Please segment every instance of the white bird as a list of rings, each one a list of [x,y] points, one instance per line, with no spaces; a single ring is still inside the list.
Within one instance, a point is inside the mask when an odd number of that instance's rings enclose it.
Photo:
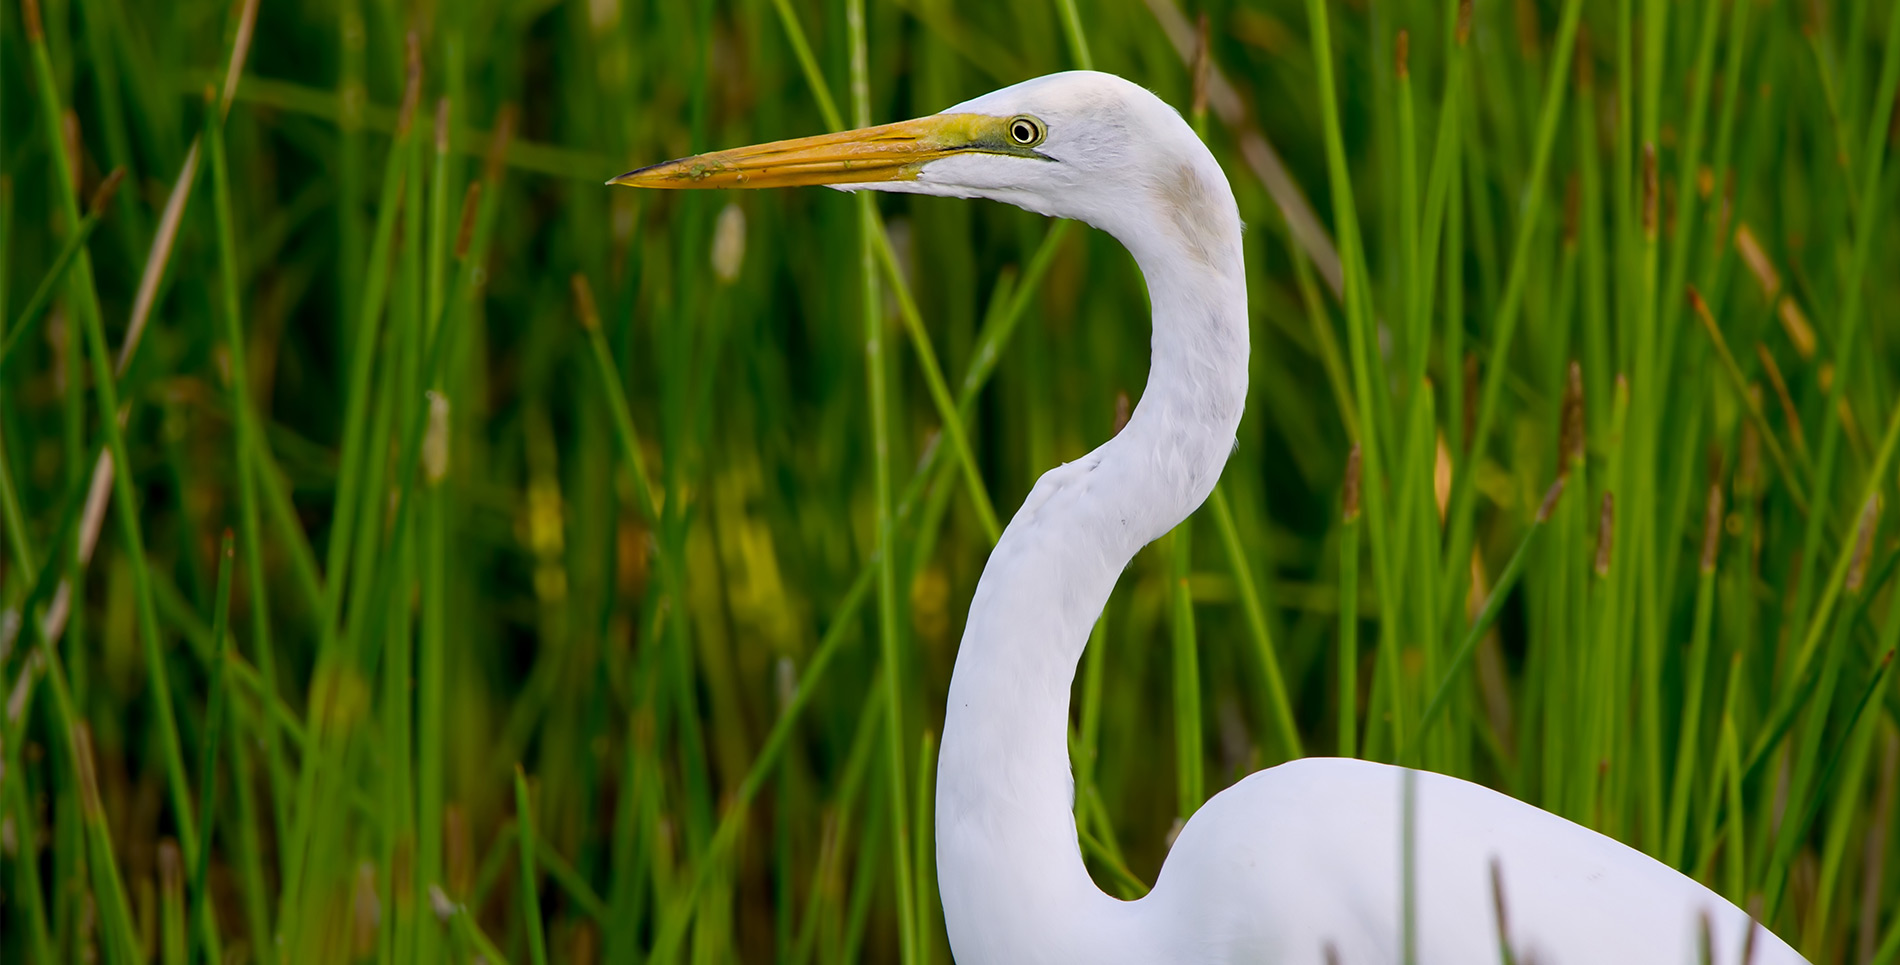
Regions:
[[[1247,387],[1249,339],[1241,221],[1224,171],[1178,113],[1146,89],[1110,74],[1081,71],[1038,77],[913,121],[694,156],[633,171],[609,182],[657,189],[812,185],[998,200],[1046,215],[1084,221],[1114,236],[1132,253],[1146,280],[1152,311],[1152,361],[1146,390],[1123,431],[1088,454],[1042,475],[993,550],[974,594],[948,694],[937,783],[937,860],[947,935],[959,963],[1322,963],[1369,965],[1402,961],[1402,795],[1407,775],[1415,776],[1415,960],[1426,965],[1500,962],[1495,866],[1515,960],[1551,965],[1695,963],[1705,915],[1716,963],[1741,963],[1746,940],[1757,965],[1805,961],[1726,899],[1667,866],[1610,838],[1482,786],[1439,774],[1350,759],[1301,759],[1253,774],[1213,797],[1182,827],[1149,894],[1129,902],[1106,895],[1090,878],[1078,845],[1068,753],[1069,699],[1077,661],[1119,575],[1136,552],[1183,521],[1211,492],[1235,443]]]

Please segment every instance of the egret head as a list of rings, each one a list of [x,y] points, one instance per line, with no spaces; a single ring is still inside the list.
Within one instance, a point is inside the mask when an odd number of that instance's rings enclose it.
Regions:
[[[926,117],[847,132],[770,143],[667,161],[621,175],[608,183],[651,188],[746,188],[824,185],[847,191],[870,190],[998,200],[1046,215],[1086,221],[1128,242],[1158,221],[1186,232],[1182,240],[1192,247],[1210,248],[1210,233],[1231,225],[1237,241],[1238,218],[1227,182],[1209,153],[1175,110],[1142,87],[1112,75],[1088,70],[1048,75],[998,90]]]

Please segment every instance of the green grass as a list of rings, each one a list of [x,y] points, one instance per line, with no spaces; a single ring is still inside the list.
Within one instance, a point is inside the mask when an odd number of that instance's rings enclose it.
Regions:
[[[1090,64],[1146,84],[1193,119],[1231,176],[1245,221],[1253,314],[1252,394],[1237,453],[1207,508],[1137,559],[1111,599],[1078,674],[1073,734],[1080,840],[1098,882],[1130,898],[1152,883],[1175,823],[1245,772],[1332,749],[1474,778],[1631,843],[1753,908],[1816,962],[1900,961],[1899,543],[1884,520],[1900,445],[1899,230],[1900,16],[1879,0],[1684,0],[1338,3],[1286,0],[959,5],[926,0],[743,0],[717,5],[480,0],[470,3],[27,0],[0,6],[0,961],[947,961],[931,854],[936,730],[965,609],[988,549],[1039,473],[1105,440],[1146,377],[1148,329],[1140,279],[1111,238],[997,205],[808,191],[662,197],[600,186],[626,168],[695,151],[914,116],[1040,73]]]

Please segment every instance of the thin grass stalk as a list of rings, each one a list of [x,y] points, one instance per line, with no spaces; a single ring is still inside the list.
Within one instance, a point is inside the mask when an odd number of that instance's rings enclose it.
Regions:
[[[395,241],[398,216],[407,193],[407,144],[412,136],[418,78],[413,72],[405,90],[403,109],[385,168],[370,249],[362,302],[356,309],[355,327],[349,340],[353,347],[346,382],[342,440],[339,452],[338,487],[333,509],[333,522],[326,554],[327,597],[324,624],[334,636],[339,621],[348,572],[358,503],[364,496],[359,491],[369,428],[371,382],[382,315],[388,302],[391,256]]]
[[[1397,94],[1399,193],[1398,214],[1400,219],[1399,238],[1406,352],[1405,385],[1414,390],[1424,381],[1429,339],[1428,307],[1424,300],[1425,278],[1432,271],[1422,258],[1422,214],[1420,210],[1417,133],[1409,59],[1410,33],[1401,29],[1396,36],[1395,67]]]
[[[25,921],[23,929],[28,937],[23,946],[29,949],[35,961],[56,962],[52,936],[47,923],[39,866],[38,823],[29,804],[19,755],[12,750],[22,742],[8,734],[6,767],[13,777],[0,788],[0,802],[4,805],[21,843],[14,865],[14,885],[21,907],[19,914]]]
[[[1505,364],[1520,317],[1544,195],[1543,187],[1566,94],[1582,6],[1581,0],[1567,0],[1554,46],[1555,55],[1545,80],[1543,98],[1538,117],[1532,163],[1524,184],[1522,209],[1519,213],[1504,291],[1495,314],[1488,351],[1493,362],[1485,373],[1474,425],[1464,447],[1474,461],[1482,457],[1495,418],[1509,365]],[[1468,471],[1455,474],[1448,514],[1451,530],[1445,562],[1446,575],[1462,573],[1473,542],[1473,509],[1475,473]]]
[[[934,871],[934,835],[920,832],[915,835],[912,864],[916,878],[915,892],[918,910],[917,958],[919,965],[928,965],[940,936],[933,926],[940,918],[933,910],[940,907]],[[921,744],[917,760],[916,788],[912,800],[912,827],[919,829],[931,828],[933,824],[937,742],[934,731],[926,728],[920,738]]]
[[[126,550],[132,564],[137,615],[164,761],[171,805],[176,815],[181,852],[188,863],[196,863],[199,845],[182,749],[177,733],[171,695],[137,503],[128,472],[114,473],[114,493]],[[80,277],[86,289],[80,312],[91,357],[94,386],[101,412],[114,414],[120,410],[109,352],[92,289],[90,263],[82,258]],[[131,467],[118,419],[109,417],[99,420],[116,465]],[[66,199],[71,202],[70,184]]]
[[[14,862],[14,891],[22,909],[17,914],[25,919],[26,945],[37,961],[55,961],[52,934],[48,927],[40,873],[39,821],[29,801],[23,761],[24,735],[31,714],[31,689],[0,710],[0,784],[0,807],[9,817],[18,843]],[[29,624],[39,621],[39,598],[50,592],[55,565],[41,572],[29,562],[33,556],[25,531],[9,530],[19,572],[34,575],[34,583],[43,584],[43,592],[29,594],[19,611]],[[11,493],[13,483],[4,445],[0,445],[0,493]],[[32,656],[22,665],[22,673],[33,673]],[[6,202],[5,191],[0,188],[0,203]]]
[[[159,908],[157,913],[159,960],[163,965],[187,965],[188,959],[186,934],[187,930],[183,877],[176,842],[169,838],[160,840],[157,849]]]
[[[1340,567],[1336,666],[1338,715],[1338,754],[1348,758],[1357,756],[1358,646],[1359,549],[1361,508],[1360,499],[1360,448],[1355,444],[1349,452],[1342,498],[1342,521],[1339,540]]]
[[[1470,0],[1461,0],[1451,13],[1452,39],[1444,92],[1438,116],[1439,121],[1426,188],[1424,221],[1420,229],[1420,253],[1413,270],[1417,273],[1414,298],[1416,310],[1426,316],[1418,321],[1421,339],[1429,343],[1429,317],[1434,300],[1441,242],[1457,240],[1445,237],[1449,231],[1447,214],[1455,183],[1461,179],[1460,126],[1467,102],[1465,78],[1471,11]],[[1452,413],[1454,426],[1461,421],[1462,403],[1455,393],[1461,386],[1457,371],[1462,355],[1448,339],[1443,360],[1445,383],[1454,390],[1447,412]],[[1421,344],[1409,378],[1413,385],[1423,379],[1430,344]],[[1462,319],[1447,306],[1447,325],[1462,326]],[[1446,272],[1449,280],[1458,258],[1446,258]],[[1458,445],[1453,446],[1454,465],[1463,454]],[[1447,253],[1461,253],[1459,247],[1445,246]],[[1452,299],[1454,286],[1447,283],[1446,296]]]
[[[1457,651],[1452,655],[1434,692],[1419,720],[1419,727],[1412,744],[1403,746],[1399,760],[1416,761],[1430,726],[1445,707],[1458,677],[1469,663],[1483,637],[1497,617],[1524,568],[1532,547],[1548,521],[1565,488],[1566,479],[1560,476],[1549,490],[1515,552],[1492,588],[1481,611],[1473,621]]]
[[[204,845],[190,871],[189,895],[195,912],[191,917],[198,925],[206,961],[222,962],[221,943],[214,904],[207,889],[207,873],[215,826],[217,757],[229,701],[225,670],[229,663],[230,643],[228,628],[228,612],[235,550],[233,534],[227,529],[222,538],[219,553],[219,571],[213,615],[213,636],[217,661],[213,673],[199,764],[200,786],[198,799],[201,810],[198,837]]]
[[[1713,614],[1718,547],[1723,523],[1721,490],[1718,482],[1712,482],[1708,497],[1691,641],[1684,672],[1686,690],[1679,727],[1675,766],[1662,854],[1664,862],[1679,868],[1684,867],[1690,803],[1697,763],[1702,755],[1699,737]]]
[[[905,762],[904,698],[900,675],[899,613],[896,592],[896,566],[890,471],[890,423],[882,333],[883,321],[876,275],[876,240],[880,235],[872,193],[857,194],[860,229],[861,305],[869,402],[877,551],[880,558],[877,591],[881,674],[887,691],[883,726],[885,731],[887,796],[900,961],[908,965],[917,961],[917,918],[911,869]],[[871,122],[863,0],[850,0],[846,7],[847,32],[850,39],[851,91],[855,126],[868,127]]]
[[[1805,515],[1808,511],[1808,500],[1797,475],[1772,428],[1768,423],[1758,395],[1752,391],[1701,293],[1692,285],[1687,290],[1692,309],[1711,340],[1711,345],[1748,417],[1753,422],[1796,506]],[[1799,423],[1790,423],[1797,428]]]
[[[202,134],[211,173],[219,268],[219,294],[224,322],[224,339],[228,362],[228,388],[236,439],[235,466],[239,492],[240,534],[243,539],[254,659],[269,703],[278,702],[278,680],[264,563],[264,540],[258,502],[258,478],[264,471],[257,454],[269,445],[258,428],[248,373],[248,354],[245,341],[228,164],[220,116],[207,89],[205,127]],[[260,738],[269,769],[276,833],[280,838],[289,830],[284,808],[289,804],[289,776],[281,765],[274,716],[263,714]]]
[[[125,890],[112,847],[111,832],[98,787],[89,726],[78,720],[57,653],[45,644],[40,651],[47,662],[46,671],[78,787],[86,844],[86,858],[101,931],[105,934],[108,962],[136,963],[142,959]]]
[[[670,960],[690,923],[699,899],[709,886],[714,869],[724,861],[742,833],[748,808],[778,766],[796,724],[855,623],[856,613],[871,590],[877,570],[866,566],[836,609],[832,624],[820,642],[749,769],[722,814],[707,851],[696,866],[692,883],[676,900],[673,914],[663,920],[652,949],[653,960]]]
[[[4,371],[7,359],[32,331],[36,323],[44,317],[56,294],[66,281],[69,269],[85,249],[91,235],[103,219],[105,205],[123,179],[124,168],[117,168],[95,192],[80,223],[68,238],[17,317],[0,336],[0,371]],[[0,243],[0,264],[5,264],[6,246]],[[8,200],[4,217],[10,223],[12,204]],[[0,312],[4,312],[4,300],[0,298]],[[0,314],[0,321],[4,321],[4,314]]]
[[[1083,26],[1074,0],[1057,0],[1057,7],[1060,15],[1065,36],[1068,42],[1071,54],[1078,68],[1084,70],[1094,70],[1094,64]]]
[[[407,189],[408,158],[420,69],[412,62],[405,88],[404,108],[386,168],[364,293],[347,384],[337,491],[328,551],[326,608],[319,625],[319,647],[305,722],[306,753],[301,757],[289,845],[282,860],[285,868],[277,918],[283,940],[300,949],[304,930],[306,864],[321,829],[334,824],[334,812],[319,807],[319,798],[333,792],[322,782],[339,768],[334,700],[346,670],[353,673],[354,642],[359,638],[358,615],[372,609],[364,602],[375,582],[366,570],[375,559],[375,534],[381,533],[381,514],[370,512],[371,502],[359,514],[357,504],[383,487],[384,461],[371,457],[379,440],[386,446],[388,392],[373,393],[370,381],[376,359],[381,317],[388,303],[396,226]],[[350,626],[341,626],[344,586],[353,567],[363,592],[356,593]],[[385,364],[385,383],[394,367]]]
[[[1001,527],[978,468],[961,417],[951,396],[914,299],[904,281],[886,232],[880,227],[875,252],[895,295],[900,314],[918,357],[929,393],[937,408],[944,432],[958,461],[973,507],[991,545],[1000,539]]]
[[[1900,18],[1890,18],[1881,73],[1865,141],[1864,169],[1860,183],[1856,186],[1850,164],[1847,185],[1857,193],[1852,220],[1853,237],[1846,274],[1842,281],[1844,294],[1834,359],[1834,377],[1827,391],[1822,437],[1815,465],[1815,511],[1810,515],[1803,542],[1803,559],[1817,559],[1824,535],[1841,437],[1841,421],[1830,416],[1839,410],[1855,366],[1853,357],[1863,319],[1863,289],[1879,220],[1876,214],[1886,147],[1885,130],[1894,109],[1896,87],[1900,85]],[[1804,566],[1797,591],[1796,620],[1805,616],[1813,577],[1819,567]],[[1803,647],[1803,654],[1810,652],[1829,604],[1824,590],[1823,602],[1808,621],[1810,644]]]
[[[1767,882],[1766,920],[1774,920],[1787,886],[1787,871],[1795,844],[1804,836],[1828,795],[1816,793],[1808,796],[1806,806],[1799,819],[1784,823],[1784,835],[1779,839],[1775,855],[1771,858]],[[1859,728],[1864,712],[1886,682],[1893,662],[1894,650],[1888,650],[1880,659],[1846,721],[1847,733],[1852,734]],[[1849,745],[1855,743],[1851,740],[1835,744],[1815,783],[1815,788],[1829,788],[1834,773],[1846,755]]]
[[[1335,90],[1328,16],[1323,0],[1307,0],[1307,10],[1318,77],[1330,183],[1342,256],[1349,349],[1352,361],[1355,402],[1361,417],[1354,435],[1360,445],[1364,479],[1363,492],[1381,619],[1381,661],[1388,666],[1387,672],[1396,682],[1398,656],[1395,635],[1399,617],[1396,590],[1391,576],[1383,492],[1385,485],[1383,407],[1375,407],[1376,385],[1384,379],[1372,369],[1370,306],[1365,305],[1364,260],[1359,251],[1357,216],[1346,161]],[[1391,686],[1387,695],[1392,704],[1390,731],[1393,748],[1405,745],[1406,725],[1401,687]]]
[[[1808,630],[1792,662],[1790,679],[1801,679],[1820,644],[1822,635],[1845,584],[1855,553],[1844,552],[1839,555],[1822,592],[1821,598],[1808,623]],[[1879,487],[1894,457],[1896,446],[1900,441],[1900,406],[1896,406],[1885,430],[1880,448],[1867,478],[1859,504],[1863,514],[1875,504]],[[1811,520],[1823,515],[1820,511],[1821,489],[1817,486],[1816,511]],[[1759,756],[1751,752],[1751,758]]]
[[[533,965],[547,965],[548,957],[538,894],[538,874],[536,862],[536,835],[530,804],[529,790],[524,773],[517,763],[514,778],[514,793],[516,804],[519,857],[521,913],[527,928],[527,943]]]
[[[1206,799],[1202,734],[1202,699],[1191,585],[1191,518],[1175,528],[1170,537],[1168,587],[1173,666],[1173,715],[1176,762],[1177,817],[1182,823],[1190,818]]]
[[[1688,119],[1685,137],[1680,143],[1673,218],[1676,229],[1670,243],[1664,277],[1661,321],[1664,326],[1660,371],[1671,372],[1679,326],[1675,323],[1681,306],[1669,293],[1682,290],[1686,278],[1690,240],[1697,235],[1695,228],[1698,193],[1693,184],[1698,170],[1703,163],[1716,39],[1719,29],[1721,2],[1705,0],[1697,35],[1693,65],[1689,70]]]
[[[1259,588],[1244,549],[1231,507],[1223,487],[1217,483],[1209,501],[1214,521],[1236,581],[1236,587],[1253,645],[1253,652],[1262,675],[1267,702],[1266,710],[1274,723],[1289,760],[1305,756],[1303,743],[1299,735],[1274,644],[1267,622]]]
[[[1000,538],[1001,528],[971,448],[963,423],[965,417],[951,404],[948,389],[907,281],[903,277],[881,217],[876,213],[874,204],[868,202],[876,229],[874,249],[895,297],[930,393],[952,447],[959,460],[974,509],[992,545]],[[800,25],[786,0],[774,0],[782,23],[827,124],[832,131],[842,130],[844,125]]]
[[[1842,758],[1846,762],[1838,785],[1828,789],[1829,816],[1820,853],[1821,857],[1816,891],[1808,906],[1800,933],[1810,959],[1827,960],[1831,951],[1844,946],[1848,930],[1843,922],[1833,928],[1834,897],[1844,888],[1843,869],[1850,835],[1857,829],[1859,813],[1864,807],[1863,785],[1879,720],[1879,715],[1864,715],[1843,733]],[[1878,680],[1882,675],[1883,665],[1873,676]],[[1872,819],[1878,821],[1883,815],[1877,815]]]
[[[1715,190],[1725,192],[1735,171],[1732,153],[1735,123],[1741,98],[1739,85],[1730,80],[1723,94],[1723,103],[1711,156],[1713,162],[1712,181]],[[1726,80],[1742,77],[1742,59],[1748,47],[1748,24],[1752,4],[1732,4],[1728,43],[1721,74]],[[1723,264],[1732,248],[1726,235],[1727,219],[1718,220],[1715,242],[1707,249],[1700,276],[1712,290],[1718,268]]]

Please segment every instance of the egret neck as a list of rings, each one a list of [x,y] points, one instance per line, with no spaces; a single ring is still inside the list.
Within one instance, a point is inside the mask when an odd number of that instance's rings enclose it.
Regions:
[[[946,920],[961,961],[1020,960],[1021,950],[1000,947],[1003,936],[1044,933],[1069,961],[1107,961],[1138,954],[1138,930],[1126,927],[1138,908],[1103,894],[1088,876],[1077,841],[1068,745],[1070,695],[1078,659],[1117,579],[1135,553],[1179,524],[1209,496],[1233,448],[1247,388],[1249,345],[1240,223],[1226,178],[1197,141],[1168,181],[1090,219],[1130,249],[1147,284],[1152,312],[1151,367],[1142,398],[1122,432],[1085,456],[1043,474],[993,550],[976,590],[949,689],[937,784],[937,844]]]

